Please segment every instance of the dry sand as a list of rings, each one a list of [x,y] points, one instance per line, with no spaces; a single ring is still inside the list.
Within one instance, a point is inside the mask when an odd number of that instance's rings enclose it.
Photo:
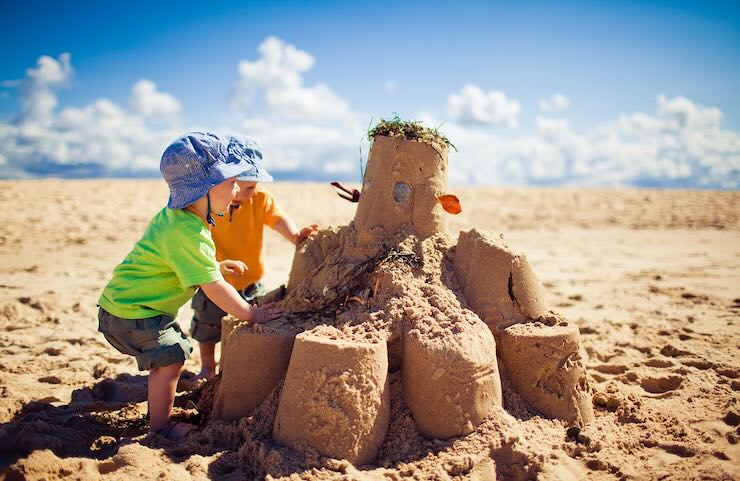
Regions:
[[[496,416],[467,436],[449,441],[428,441],[417,434],[405,405],[391,404],[392,425],[375,464],[358,470],[344,461],[274,447],[264,434],[271,431],[275,403],[265,402],[250,419],[213,425],[185,443],[176,444],[145,434],[146,377],[137,371],[134,360],[119,354],[96,332],[95,301],[115,265],[125,256],[151,217],[166,201],[166,185],[160,181],[2,181],[0,244],[0,479],[254,479],[254,459],[272,458],[263,464],[281,467],[268,475],[297,479],[731,479],[740,478],[740,364],[738,360],[740,309],[740,193],[621,190],[451,188],[460,198],[464,212],[451,220],[450,233],[472,228],[503,234],[511,246],[524,253],[544,285],[551,305],[579,327],[594,395],[596,419],[577,436],[568,437],[564,423],[533,416]],[[269,188],[298,223],[345,224],[354,216],[354,205],[337,198],[328,185],[276,183]],[[292,259],[292,247],[270,232],[267,237],[267,285],[285,283]],[[194,416],[196,397],[183,391],[176,404],[181,415]],[[514,405],[504,385],[504,406],[513,413],[527,412]],[[190,308],[181,309],[179,321],[189,327]],[[398,375],[390,374],[390,391],[401,389]],[[197,357],[186,364],[190,372],[197,371]]]

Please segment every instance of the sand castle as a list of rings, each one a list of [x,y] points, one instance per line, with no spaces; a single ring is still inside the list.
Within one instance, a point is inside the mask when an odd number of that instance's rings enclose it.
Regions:
[[[477,231],[460,232],[456,240],[447,234],[448,214],[437,199],[447,191],[447,140],[415,123],[381,122],[371,133],[373,140],[356,214],[350,225],[327,227],[301,245],[295,255],[287,287],[268,295],[289,313],[283,318],[266,324],[251,324],[229,319],[223,321],[221,376],[213,407],[213,418],[232,421],[249,415],[274,389],[280,389],[272,439],[291,448],[308,444],[323,455],[345,459],[358,466],[373,462],[388,430],[390,419],[389,373],[401,369],[404,399],[420,432],[427,437],[444,439],[469,434],[502,403],[502,375],[525,402],[544,416],[582,425],[593,419],[591,396],[582,359],[578,327],[548,309],[543,289],[524,256],[509,248],[502,238]]]

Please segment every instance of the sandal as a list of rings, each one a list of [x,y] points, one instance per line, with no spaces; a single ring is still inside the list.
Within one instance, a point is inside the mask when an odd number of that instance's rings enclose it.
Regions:
[[[153,431],[156,434],[165,438],[169,440],[179,440],[184,439],[197,430],[197,427],[181,421],[170,421],[162,427],[157,430]],[[173,431],[178,424],[181,424],[193,426],[193,428],[187,432],[184,436],[178,439],[173,439],[170,437]]]

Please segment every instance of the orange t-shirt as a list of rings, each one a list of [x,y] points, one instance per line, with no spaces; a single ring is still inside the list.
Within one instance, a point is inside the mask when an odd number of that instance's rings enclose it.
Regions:
[[[283,215],[282,211],[276,206],[273,196],[258,185],[253,196],[241,204],[239,208],[233,210],[230,222],[228,212],[222,217],[214,216],[215,224],[211,232],[216,248],[216,257],[218,261],[230,259],[243,261],[249,269],[243,274],[237,276],[225,275],[224,279],[238,290],[242,289],[258,281],[263,277],[264,269],[262,252],[263,240],[263,226],[266,225],[272,228]]]

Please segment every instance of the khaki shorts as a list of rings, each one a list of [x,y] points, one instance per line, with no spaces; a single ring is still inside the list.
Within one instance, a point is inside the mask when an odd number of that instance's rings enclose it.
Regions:
[[[220,342],[221,337],[221,319],[226,316],[226,312],[221,309],[206,296],[203,291],[199,289],[193,298],[191,303],[194,313],[191,324],[190,332],[192,337],[199,342],[210,343]],[[252,303],[254,299],[268,293],[261,282],[257,282],[238,292],[247,302]]]
[[[182,363],[189,357],[193,349],[190,340],[182,333],[179,325],[172,317],[164,315],[142,319],[124,319],[114,315],[101,308],[98,313],[99,325],[99,330],[110,344],[123,354],[135,356],[140,371]]]

